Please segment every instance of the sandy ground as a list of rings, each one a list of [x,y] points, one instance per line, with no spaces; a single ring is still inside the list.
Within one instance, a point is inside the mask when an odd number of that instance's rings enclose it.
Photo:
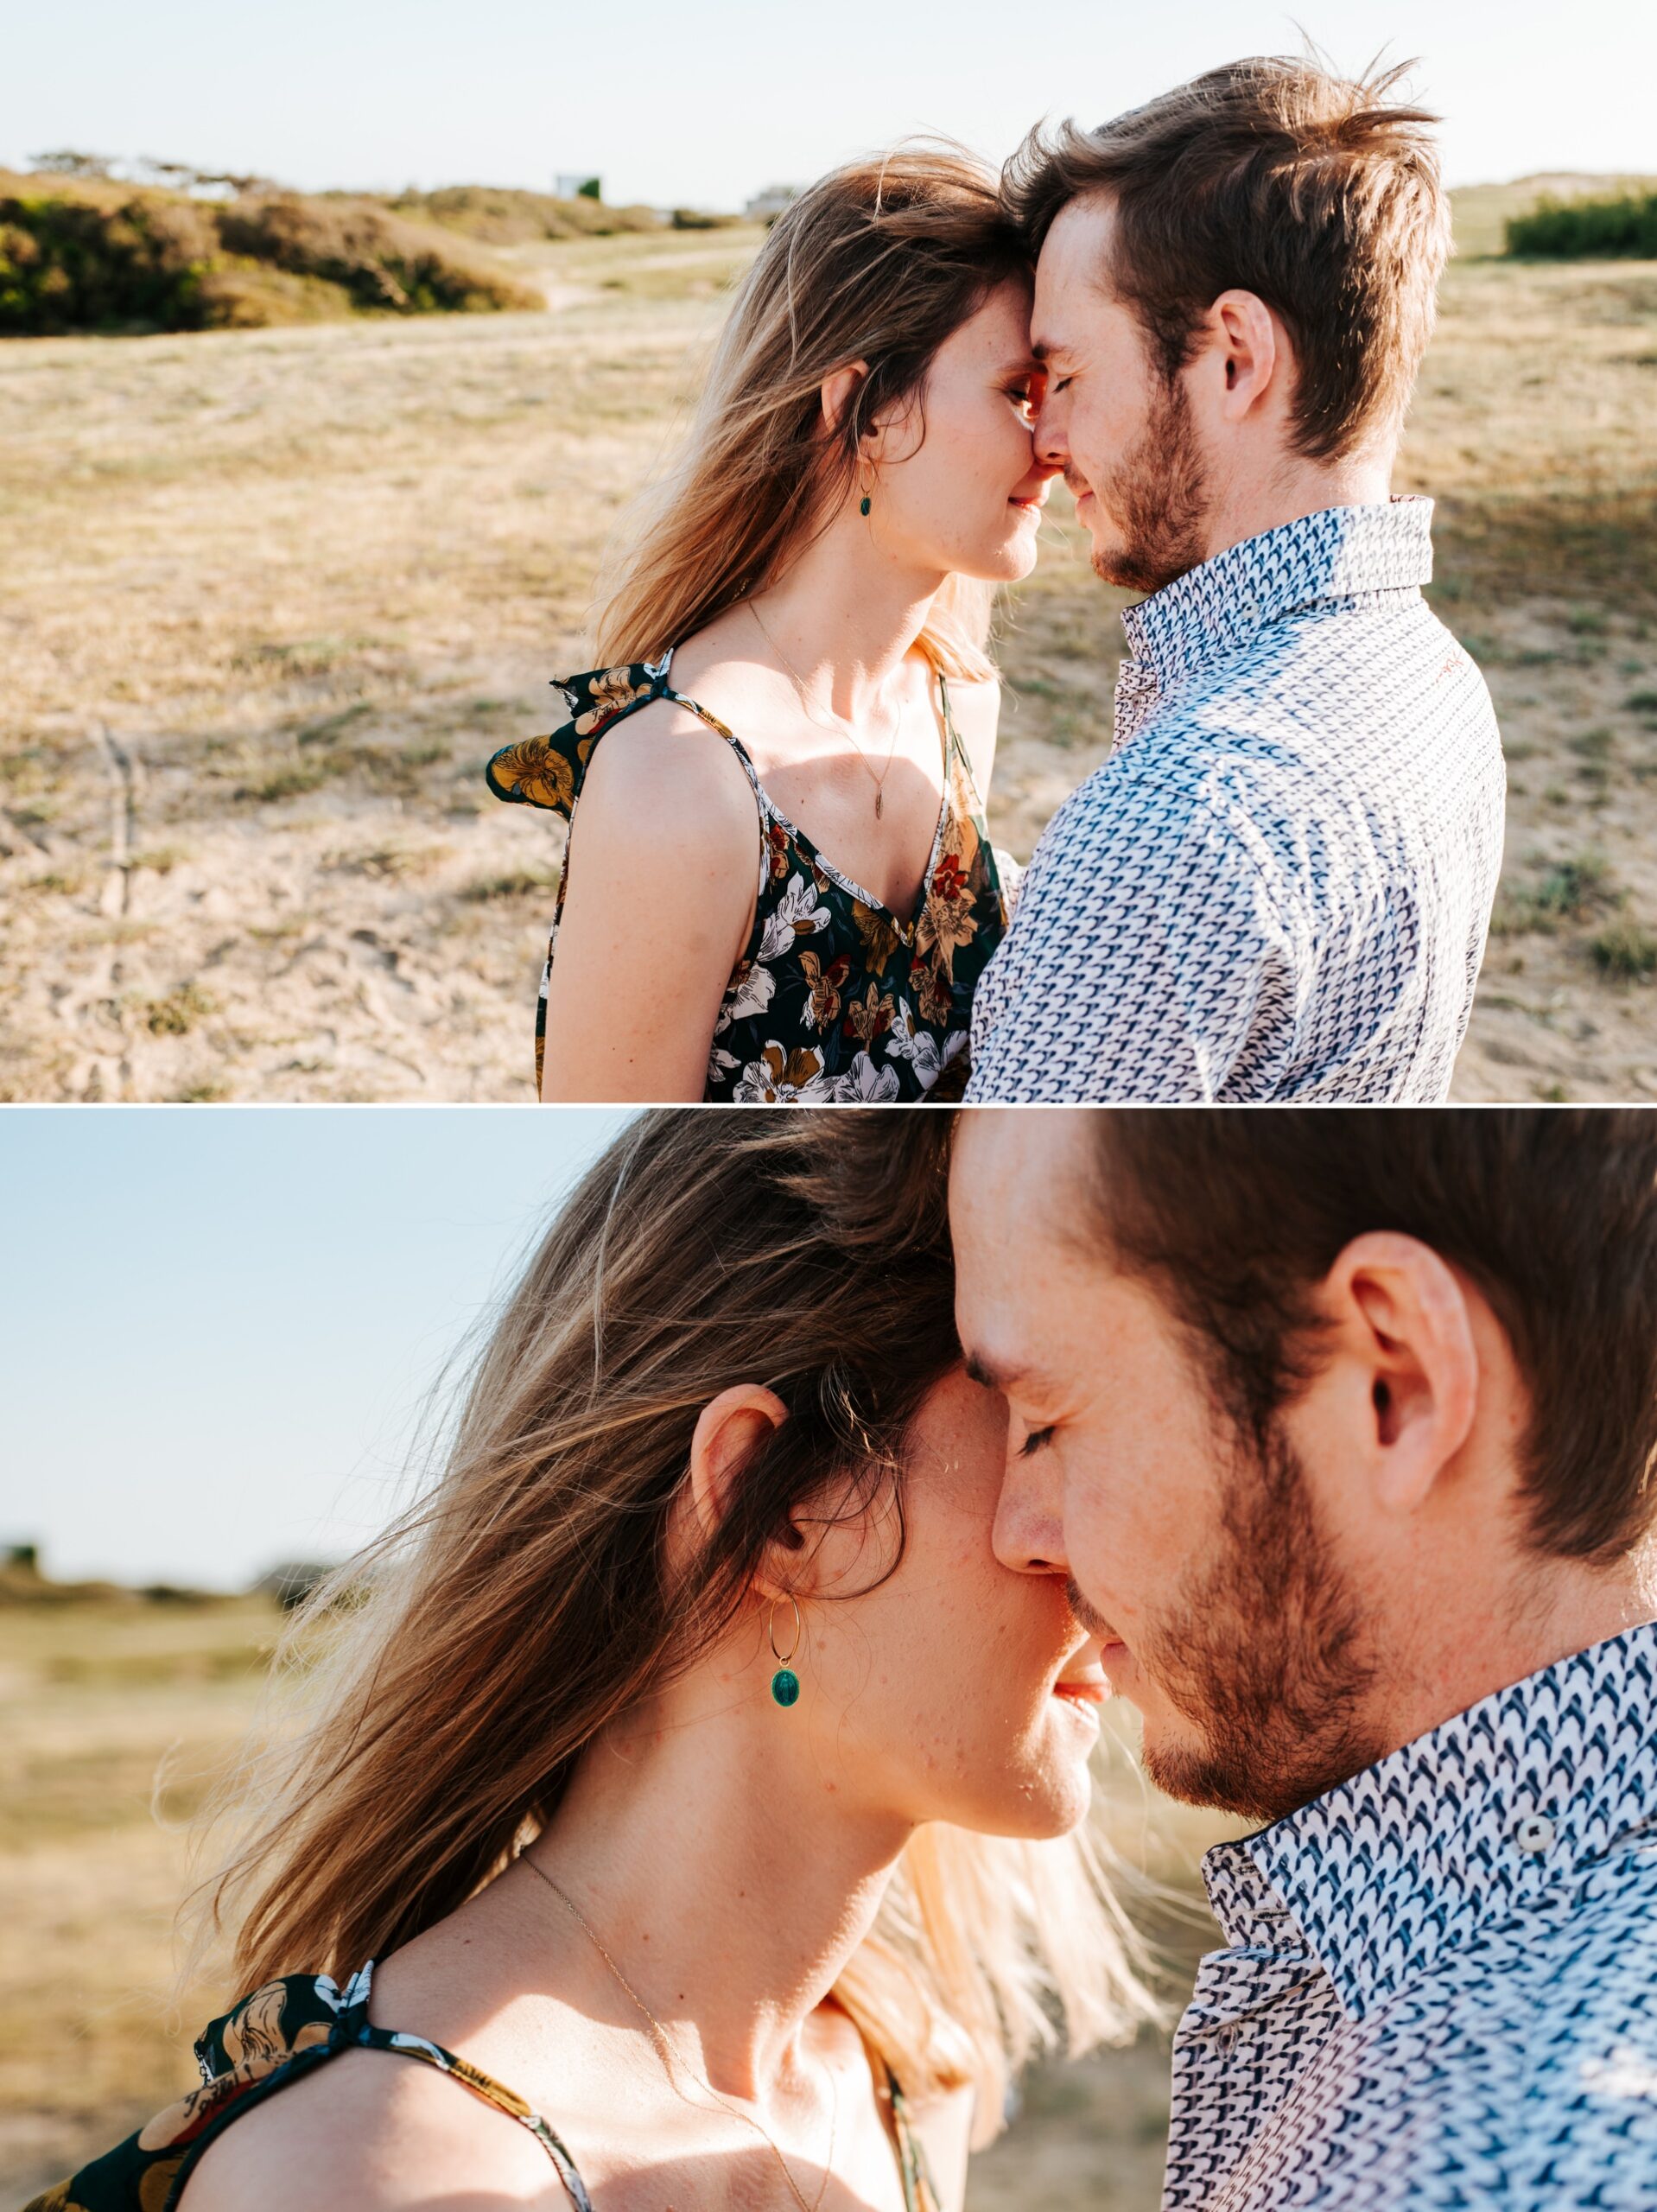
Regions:
[[[586,598],[604,540],[667,446],[749,235],[582,241],[534,262],[556,311],[152,339],[9,341],[0,365],[0,1096],[25,1099],[527,1100],[532,1003],[560,848],[549,818],[492,803],[479,773],[492,748],[548,725],[550,677],[583,664]],[[1657,268],[1524,270],[1473,261],[1452,271],[1406,447],[1402,483],[1441,495],[1438,606],[1486,668],[1508,741],[1513,779],[1503,904],[1455,1091],[1473,1099],[1657,1096]],[[1055,517],[1037,574],[1013,598],[1001,651],[1009,685],[993,827],[1022,856],[1056,804],[1106,753],[1120,603],[1089,575],[1074,524]]]

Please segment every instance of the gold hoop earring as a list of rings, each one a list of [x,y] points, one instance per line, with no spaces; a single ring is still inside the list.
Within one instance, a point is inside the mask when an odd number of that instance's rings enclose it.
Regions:
[[[775,1615],[780,1599],[772,1600],[768,1627],[768,1640],[771,1655],[778,1664],[770,1684],[771,1694],[778,1706],[787,1708],[797,1702],[801,1691],[800,1681],[790,1664],[798,1651],[803,1635],[803,1623],[797,1600],[789,1592],[789,1600],[794,1612],[794,1635],[788,1655],[778,1653],[775,1638]]]

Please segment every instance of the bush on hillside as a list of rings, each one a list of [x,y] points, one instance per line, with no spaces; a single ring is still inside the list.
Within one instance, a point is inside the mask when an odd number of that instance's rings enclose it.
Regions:
[[[386,203],[392,214],[436,224],[490,245],[508,245],[644,231],[659,227],[662,219],[653,209],[643,207],[609,207],[587,199],[567,199],[510,188],[464,185],[440,188],[429,193],[406,192]]]
[[[1657,258],[1657,191],[1609,198],[1563,200],[1546,197],[1530,213],[1509,219],[1507,226],[1507,251],[1510,257],[1548,258]]]
[[[111,207],[66,196],[19,194],[0,197],[0,334],[42,334],[144,326],[173,330],[204,328],[213,319],[203,283],[217,256],[219,242],[208,215],[188,203],[138,194]]]
[[[232,204],[219,213],[219,235],[225,248],[232,253],[340,286],[357,308],[400,313],[538,308],[543,296],[500,274],[453,258],[441,243],[365,202],[322,203],[292,194]]]
[[[399,220],[377,204],[276,195],[208,205],[153,189],[113,187],[105,180],[0,178],[0,336],[261,326],[361,309],[397,313],[539,309],[541,293],[452,249],[441,234]]]

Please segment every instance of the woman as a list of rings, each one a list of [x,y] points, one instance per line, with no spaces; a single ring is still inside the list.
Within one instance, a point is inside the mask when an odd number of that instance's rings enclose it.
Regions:
[[[1011,2073],[1063,2016],[1072,2048],[1128,2033],[1148,2008],[1082,1830],[1102,1676],[1054,1567],[992,1551],[992,1517],[1007,1442],[1003,1403],[963,1376],[953,1332],[939,1118],[716,1116],[663,1112],[638,1120],[579,1186],[533,1257],[479,1363],[439,1484],[396,1532],[315,1601],[297,1637],[314,1654],[309,1718],[241,1771],[239,1847],[205,1894],[248,1997],[197,2044],[207,2082],[31,2212],[325,2212],[420,2206],[934,2212],[961,2206],[968,2144],[996,2133]]]
[[[986,645],[992,589],[1030,573],[1051,472],[1036,460],[1030,435],[1039,372],[1029,352],[1030,270],[988,170],[958,151],[904,152],[834,172],[795,202],[771,230],[733,308],[685,454],[597,613],[601,668],[561,686],[571,718],[556,734],[507,748],[488,770],[497,797],[554,809],[572,823],[537,1022],[537,1084],[547,1100],[885,1101],[923,1098],[966,1040],[975,982],[1006,928],[1006,904],[984,818],[1000,696]]]

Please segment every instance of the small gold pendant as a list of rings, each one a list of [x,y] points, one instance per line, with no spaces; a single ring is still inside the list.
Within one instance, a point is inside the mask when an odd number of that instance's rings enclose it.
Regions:
[[[880,789],[877,789],[874,804],[874,809],[877,819],[880,819],[883,815],[883,794]]]

